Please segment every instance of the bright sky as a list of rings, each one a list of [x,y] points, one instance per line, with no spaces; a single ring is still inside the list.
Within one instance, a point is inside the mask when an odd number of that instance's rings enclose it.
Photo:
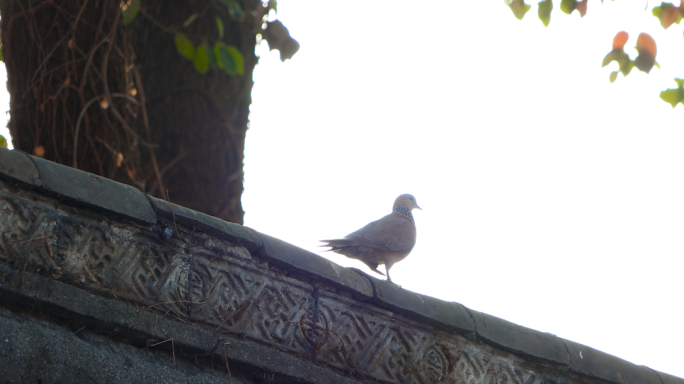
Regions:
[[[337,263],[366,270],[366,265],[339,255],[321,253],[316,240],[341,237],[390,212],[394,199],[401,193],[413,193],[424,211],[415,212],[419,241],[410,256],[392,268],[393,280],[410,290],[459,303],[524,326],[551,333],[664,372],[684,377],[684,278],[684,106],[674,108],[659,99],[659,91],[676,86],[672,78],[684,76],[684,24],[664,31],[649,11],[657,2],[590,2],[586,17],[561,13],[558,0],[548,29],[538,19],[536,1],[523,21],[518,21],[502,0],[455,1],[350,1],[278,0],[279,17],[302,46],[293,59],[281,64],[277,51],[269,52],[266,43],[259,48],[260,63],[255,71],[251,123],[246,143],[244,208],[246,225],[317,253]],[[616,63],[601,69],[602,58],[611,50],[613,36],[623,29],[631,35],[626,47],[634,47],[639,32],[652,34],[659,46],[657,61],[663,66],[647,75],[637,71],[610,84],[608,78]]]
[[[674,108],[659,99],[659,91],[676,86],[672,78],[684,76],[684,24],[664,31],[650,12],[656,2],[590,2],[587,16],[561,14],[557,0],[548,29],[536,17],[537,5],[519,22],[502,0],[405,2],[278,0],[279,17],[302,46],[293,59],[281,64],[277,51],[269,52],[265,43],[256,50],[261,59],[255,71],[251,123],[246,143],[244,208],[246,225],[317,253],[341,265],[368,270],[362,263],[334,254],[320,253],[317,240],[341,237],[390,212],[394,199],[401,193],[413,193],[424,211],[417,211],[418,242],[410,256],[392,268],[393,280],[410,290],[461,304],[527,327],[554,334],[676,376],[684,377],[684,279],[684,106]],[[650,33],[658,44],[658,62],[663,66],[646,75],[637,71],[611,85],[607,79],[616,64],[601,69],[601,60],[610,51],[613,36],[623,29],[631,35],[626,47],[633,47],[640,32]],[[0,102],[7,104],[7,94],[0,94]]]

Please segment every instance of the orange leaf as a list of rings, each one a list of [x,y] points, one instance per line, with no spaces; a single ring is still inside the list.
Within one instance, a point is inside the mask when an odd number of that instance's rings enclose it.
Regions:
[[[639,54],[637,58],[635,59],[634,64],[637,68],[644,72],[649,73],[654,65],[657,51],[655,42],[651,36],[645,33],[641,33],[638,38],[637,43],[637,50]]]
[[[628,39],[628,33],[624,31],[620,31],[622,32],[617,33],[613,41],[613,50],[622,49],[623,49],[624,46]]]
[[[663,11],[660,18],[661,24],[665,30],[670,26],[677,21],[680,16],[680,11],[679,7],[671,6],[667,7],[663,7]]]
[[[584,1],[576,3],[576,7],[575,9],[579,12],[581,17],[584,17],[587,11],[587,6],[588,0],[584,0]]]
[[[657,50],[656,48],[656,44],[653,38],[649,35],[645,33],[641,33],[638,38],[637,43],[637,50],[641,56],[641,54],[648,53],[655,58]]]

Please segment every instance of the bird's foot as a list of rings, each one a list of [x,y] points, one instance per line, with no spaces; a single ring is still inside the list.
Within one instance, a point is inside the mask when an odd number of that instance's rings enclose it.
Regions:
[[[398,288],[402,288],[401,286],[395,283],[389,279],[386,280],[386,281],[398,287]]]
[[[381,272],[376,268],[376,269],[373,269],[371,270],[383,276],[385,276],[385,274]]]

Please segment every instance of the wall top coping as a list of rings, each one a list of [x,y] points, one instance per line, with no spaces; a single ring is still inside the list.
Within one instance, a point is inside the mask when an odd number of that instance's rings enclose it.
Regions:
[[[247,227],[226,221],[146,195],[133,187],[17,151],[0,148],[0,178],[20,187],[55,197],[64,203],[91,210],[139,225],[148,226],[156,225],[161,221],[173,222],[240,245],[275,266],[287,270],[289,275],[326,285],[347,293],[354,298],[433,326],[444,331],[461,334],[470,339],[478,339],[488,344],[531,360],[551,362],[576,373],[616,383],[633,384],[684,384],[684,379],[676,377],[634,364],[586,346],[546,333],[530,329],[493,316],[471,310],[456,302],[448,302],[400,288],[353,268],[344,268],[322,257]]]

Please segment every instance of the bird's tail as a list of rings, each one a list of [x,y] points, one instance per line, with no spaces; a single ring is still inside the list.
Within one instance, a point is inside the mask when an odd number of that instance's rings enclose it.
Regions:
[[[346,239],[335,239],[333,240],[320,240],[320,242],[324,243],[326,243],[319,246],[322,247],[330,247],[330,249],[324,251],[336,251],[344,249],[349,247],[353,245],[354,243],[353,241]]]

